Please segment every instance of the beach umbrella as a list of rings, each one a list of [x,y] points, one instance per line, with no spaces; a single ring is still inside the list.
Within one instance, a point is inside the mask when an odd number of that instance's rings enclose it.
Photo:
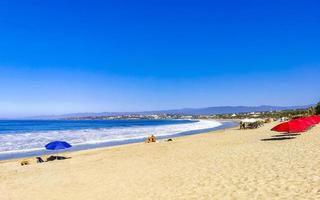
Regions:
[[[281,132],[293,133],[302,132],[306,130],[309,126],[310,125],[300,120],[290,120],[290,121],[282,123],[276,126],[271,129],[272,131]]]
[[[46,145],[45,146],[46,149],[51,150],[60,150],[69,148],[73,147],[70,144],[64,141],[54,141],[52,142],[51,142]]]
[[[293,121],[300,124],[300,126],[302,126],[303,128],[303,126],[307,129],[315,125],[311,122],[303,118],[299,118],[301,119],[291,120]]]
[[[320,116],[315,115],[308,117],[318,124],[320,123]]]
[[[304,118],[300,118],[303,120],[311,124],[312,125],[318,124],[318,122],[314,119],[310,117],[306,117]]]
[[[313,126],[314,125],[313,121],[308,118],[300,118],[296,120],[298,121],[303,124],[304,124],[309,127]]]

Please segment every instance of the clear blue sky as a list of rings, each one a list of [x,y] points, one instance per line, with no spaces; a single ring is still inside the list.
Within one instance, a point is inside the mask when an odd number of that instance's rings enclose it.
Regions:
[[[320,99],[320,1],[293,1],[270,0],[244,1],[240,0],[228,1],[190,1],[186,0],[134,1],[109,0],[105,1],[69,1],[65,0],[47,1],[20,1],[9,0],[0,2],[0,117],[79,112],[126,111],[155,110],[162,109],[227,105],[298,105],[314,103]]]

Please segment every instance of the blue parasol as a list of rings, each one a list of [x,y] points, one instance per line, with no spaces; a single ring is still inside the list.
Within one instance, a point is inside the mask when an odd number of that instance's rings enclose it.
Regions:
[[[64,141],[54,141],[52,142],[51,142],[46,145],[45,146],[46,149],[51,150],[60,150],[69,148],[73,147],[70,144]]]

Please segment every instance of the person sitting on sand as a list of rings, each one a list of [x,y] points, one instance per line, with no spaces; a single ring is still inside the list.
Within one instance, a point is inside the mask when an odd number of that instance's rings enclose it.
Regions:
[[[151,136],[147,138],[145,142],[147,143],[156,142],[156,137],[153,135],[151,135]]]
[[[153,135],[151,135],[151,142],[156,142],[156,137]]]

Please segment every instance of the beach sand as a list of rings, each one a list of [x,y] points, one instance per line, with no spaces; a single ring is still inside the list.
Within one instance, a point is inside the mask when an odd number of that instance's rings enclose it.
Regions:
[[[90,150],[68,153],[72,158],[67,160],[50,162],[39,164],[33,162],[27,166],[20,166],[18,162],[24,159],[0,162],[0,200],[36,200],[48,199],[71,200],[140,199],[245,199],[320,199],[320,124],[309,131],[293,137],[271,137],[277,135],[269,129],[277,123],[270,123],[261,128],[254,130],[240,130],[233,128],[209,133],[176,138],[171,142],[164,142],[145,144],[132,144],[123,146]]]

